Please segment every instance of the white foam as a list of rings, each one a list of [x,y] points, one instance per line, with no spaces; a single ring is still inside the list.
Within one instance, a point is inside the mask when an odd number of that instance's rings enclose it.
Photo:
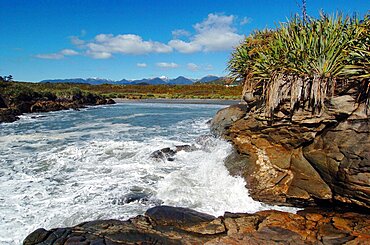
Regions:
[[[223,160],[230,151],[230,144],[211,137],[204,137],[197,142],[196,137],[209,132],[206,122],[210,119],[202,116],[192,117],[165,127],[159,125],[147,127],[130,125],[130,119],[145,116],[139,113],[131,115],[119,115],[114,119],[127,120],[112,124],[106,117],[90,121],[85,120],[69,128],[59,129],[46,128],[43,132],[31,130],[34,122],[44,126],[49,122],[43,118],[31,118],[17,124],[5,126],[8,134],[0,134],[1,167],[0,172],[0,244],[20,244],[26,235],[40,227],[47,229],[75,225],[85,221],[97,219],[124,219],[144,213],[146,209],[162,203],[170,205],[187,207],[216,215],[222,215],[225,211],[236,212],[252,212],[269,208],[249,198],[244,179],[230,176],[223,164]],[[186,144],[195,144],[198,150],[191,152],[180,151],[176,155],[174,161],[158,160],[150,158],[150,154],[159,149]],[[68,111],[67,113],[53,114],[55,121],[66,120],[80,112]],[[127,195],[140,194],[143,198],[126,203]],[[17,126],[26,128],[17,132]],[[36,120],[29,124],[28,120]]]
[[[164,201],[165,204],[169,205],[187,207],[218,216],[223,215],[225,211],[232,212],[254,212],[262,210],[279,208],[274,206],[264,205],[262,203],[255,201],[249,196],[248,191],[245,187],[246,183],[241,177],[234,177],[229,174],[223,162],[226,156],[230,153],[231,147],[227,142],[216,139],[210,139],[212,142],[205,147],[209,149],[204,149],[193,152],[179,152],[173,165],[181,165],[181,168],[170,173],[158,183],[158,192],[157,197]],[[297,210],[293,208],[283,207],[279,209],[294,212]]]

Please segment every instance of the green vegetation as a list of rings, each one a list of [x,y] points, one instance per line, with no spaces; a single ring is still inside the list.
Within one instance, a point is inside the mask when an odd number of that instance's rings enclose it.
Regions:
[[[70,109],[77,109],[89,105],[97,105],[114,103],[114,101],[105,99],[105,97],[89,91],[84,91],[77,87],[71,87],[57,90],[45,88],[42,84],[25,83],[5,81],[0,81],[0,122],[12,122],[20,118],[17,117],[23,113],[38,112],[54,111]]]
[[[154,99],[158,98],[175,99],[239,99],[241,91],[241,86],[230,86],[210,84],[184,85],[111,85],[107,84],[101,85],[94,85],[70,83],[31,83],[6,81],[2,80],[0,83],[0,122],[12,122],[18,119],[18,116],[23,113],[53,111],[69,109],[77,109],[89,105],[93,105],[110,104],[115,102],[110,98],[137,99]]]
[[[349,93],[356,97],[358,103],[366,103],[369,107],[370,93],[370,16],[368,15],[361,21],[357,18],[344,17],[340,15],[332,16],[321,14],[320,19],[308,18],[303,20],[298,17],[294,17],[286,23],[282,23],[274,30],[256,31],[245,39],[233,52],[228,65],[231,77],[236,80],[240,80],[243,84],[243,94],[253,98],[259,97],[262,104],[259,109],[264,112],[271,118],[283,103],[290,103],[290,114],[301,108],[309,109],[314,113],[320,112],[329,97]]]
[[[101,95],[107,98],[139,99],[153,99],[157,98],[176,99],[239,99],[241,92],[241,86],[230,87],[228,86],[213,84],[180,85],[109,85],[111,84],[96,85],[68,83],[21,83],[33,90],[41,92],[51,92],[59,96],[69,96],[72,92],[78,89],[84,93],[91,93]]]

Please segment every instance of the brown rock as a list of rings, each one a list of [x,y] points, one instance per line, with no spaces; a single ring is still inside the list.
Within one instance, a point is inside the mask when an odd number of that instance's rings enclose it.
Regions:
[[[254,199],[273,204],[290,204],[303,206],[315,205],[319,202],[337,202],[370,208],[370,119],[366,105],[358,105],[350,95],[332,97],[320,115],[312,115],[309,111],[300,110],[290,118],[286,115],[282,115],[275,121],[271,121],[255,109],[245,108],[244,115],[241,107],[226,108],[218,112],[212,122],[212,128],[223,137],[233,143],[235,150],[225,162],[231,173],[242,175],[246,180],[248,189]]]
[[[253,214],[228,213],[218,218],[191,210],[191,209],[162,206],[149,209],[146,216],[137,216],[126,221],[112,220],[99,220],[84,223],[71,228],[60,228],[47,231],[43,229],[39,229],[30,234],[24,241],[25,245],[44,244],[209,244],[319,244],[366,244],[370,236],[370,226],[369,215],[350,213],[336,213],[319,210],[307,210],[301,211],[297,214],[275,211],[264,211]]]
[[[231,126],[233,122],[234,122],[246,115],[246,111],[248,110],[248,106],[243,104],[237,104],[229,107],[225,109],[220,110],[211,122],[211,131],[215,133],[216,134],[223,134],[227,128]]]

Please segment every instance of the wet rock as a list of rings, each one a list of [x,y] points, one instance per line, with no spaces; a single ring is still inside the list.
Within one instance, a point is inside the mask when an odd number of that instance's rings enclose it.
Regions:
[[[365,105],[356,104],[354,98],[347,95],[332,98],[320,115],[312,115],[309,111],[301,110],[291,117],[283,113],[272,121],[256,110],[239,106],[234,106],[220,110],[212,121],[212,131],[232,142],[235,147],[235,152],[224,161],[232,174],[237,173],[245,178],[252,197],[257,200],[273,204],[285,204],[304,206],[327,202],[343,203],[345,204],[370,208],[370,118]]]
[[[36,230],[29,235],[27,237],[23,244],[26,245],[36,244],[41,243],[49,236],[50,232],[42,228],[40,228]]]
[[[107,99],[106,105],[107,104],[115,104],[116,102],[112,99]]]
[[[60,228],[47,231],[43,229],[38,229],[25,238],[24,245],[48,244],[209,244],[332,244],[366,244],[370,238],[370,223],[369,215],[354,213],[338,213],[321,210],[306,210],[300,211],[296,214],[276,211],[263,211],[252,214],[232,213],[227,213],[223,216],[217,218],[213,216],[185,208],[159,206],[148,210],[144,216],[137,216],[126,221],[112,220],[99,220],[87,222],[70,228]]]
[[[176,153],[176,151],[171,149],[168,147],[164,148],[161,148],[163,149],[155,151],[149,156],[157,160],[168,160],[170,161],[174,159],[172,158]]]
[[[129,193],[120,198],[116,199],[115,198],[112,202],[113,204],[122,205],[134,202],[147,203],[149,202],[151,195],[147,193],[139,192],[131,192],[133,193]]]
[[[198,212],[187,208],[176,207],[166,206],[159,206],[147,210],[145,214],[147,216],[160,225],[166,225],[182,227],[186,227],[196,225],[203,222],[209,222],[215,219],[217,217],[203,213]]]
[[[152,158],[158,160],[162,160],[173,161],[175,160],[174,157],[177,152],[181,151],[190,152],[196,150],[196,148],[195,146],[187,145],[182,145],[178,146],[174,146],[176,147],[172,149],[169,147],[163,148],[159,150],[153,152],[150,156]]]

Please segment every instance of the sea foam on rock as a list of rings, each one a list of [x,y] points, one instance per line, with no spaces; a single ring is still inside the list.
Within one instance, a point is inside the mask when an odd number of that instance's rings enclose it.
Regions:
[[[319,202],[337,202],[359,207],[370,208],[370,119],[365,104],[356,104],[354,99],[349,94],[332,98],[327,104],[320,115],[312,115],[309,111],[300,110],[290,118],[283,113],[277,114],[273,122],[256,111],[250,111],[248,105],[241,104],[228,107],[219,111],[212,121],[211,126],[213,132],[232,142],[235,147],[236,151],[226,159],[226,165],[232,173],[240,173],[246,180],[249,192],[254,199],[272,204],[287,204],[304,206],[315,205]]]

